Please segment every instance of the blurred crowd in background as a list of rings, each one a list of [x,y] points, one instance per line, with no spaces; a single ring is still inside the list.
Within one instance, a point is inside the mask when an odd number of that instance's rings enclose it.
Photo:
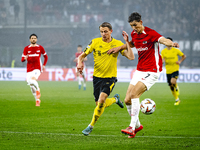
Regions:
[[[200,0],[127,0],[0,0],[0,57],[9,55],[9,60],[4,60],[4,58],[0,58],[0,65],[9,67],[9,61],[16,58],[16,67],[22,67],[19,57],[23,51],[23,47],[29,44],[28,37],[33,32],[38,34],[38,44],[43,45],[50,57],[49,61],[47,65],[51,66],[72,67],[75,65],[72,60],[76,51],[76,47],[80,44],[86,47],[90,40],[96,37],[100,36],[98,27],[101,23],[106,21],[111,23],[113,27],[113,37],[123,41],[121,33],[124,30],[130,34],[132,30],[127,21],[130,14],[136,11],[141,14],[144,25],[154,29],[164,36],[169,36],[178,41],[180,40],[194,42],[192,41],[200,40]],[[188,63],[186,60],[184,65],[187,67],[200,67],[200,61],[198,60],[194,63]],[[129,67],[130,64],[136,66],[137,61],[135,61],[131,64],[121,59],[121,66]],[[87,65],[91,66],[93,60],[89,60]],[[192,59],[193,55],[191,55],[189,60]],[[55,59],[56,55],[59,59]]]

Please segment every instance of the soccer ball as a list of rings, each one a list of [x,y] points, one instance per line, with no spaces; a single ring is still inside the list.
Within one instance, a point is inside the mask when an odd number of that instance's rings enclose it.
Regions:
[[[147,115],[151,114],[155,111],[156,107],[156,106],[155,102],[151,99],[149,98],[144,99],[142,102],[141,100],[140,108],[141,112]]]

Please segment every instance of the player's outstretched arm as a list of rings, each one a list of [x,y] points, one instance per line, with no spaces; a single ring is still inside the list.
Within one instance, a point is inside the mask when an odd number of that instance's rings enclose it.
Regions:
[[[175,47],[179,48],[179,44],[176,42],[172,42],[171,40],[164,38],[166,37],[161,37],[159,41],[159,43],[164,44],[166,46],[171,47]]]
[[[108,54],[115,53],[119,52],[120,50],[127,49],[127,47],[125,43],[124,45],[117,47],[111,48],[113,49],[108,50],[107,54],[108,52]]]

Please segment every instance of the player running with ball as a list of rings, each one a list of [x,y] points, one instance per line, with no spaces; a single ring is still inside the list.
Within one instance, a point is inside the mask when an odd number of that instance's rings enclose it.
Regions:
[[[131,33],[132,40],[129,43],[131,46],[136,48],[138,52],[138,62],[137,69],[133,76],[132,80],[131,80],[126,94],[125,101],[126,106],[128,112],[131,117],[130,125],[126,129],[122,129],[121,132],[129,135],[129,138],[134,138],[137,132],[143,129],[143,127],[140,123],[139,118],[140,103],[139,99],[142,94],[153,86],[158,79],[161,71],[162,71],[162,59],[159,53],[159,43],[163,44],[167,46],[179,47],[178,43],[173,43],[171,40],[167,39],[158,33],[156,31],[145,26],[143,26],[143,21],[141,20],[141,16],[138,12],[133,12],[129,17],[128,21],[133,30]],[[116,53],[123,49],[127,49],[127,44],[122,45],[124,46],[117,47],[112,49],[108,51],[109,55],[111,53]]]

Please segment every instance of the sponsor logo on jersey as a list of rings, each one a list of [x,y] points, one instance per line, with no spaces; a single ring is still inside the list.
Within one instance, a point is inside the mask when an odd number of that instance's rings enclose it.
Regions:
[[[136,48],[138,52],[139,51],[143,51],[148,50],[148,47],[143,47],[145,48],[139,47],[141,48]]]
[[[29,57],[35,57],[39,56],[39,54],[30,54]]]

